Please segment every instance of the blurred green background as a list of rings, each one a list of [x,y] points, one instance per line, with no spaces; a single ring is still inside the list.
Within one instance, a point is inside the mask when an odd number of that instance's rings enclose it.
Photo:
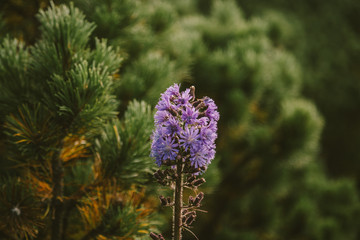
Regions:
[[[353,0],[330,0],[325,2],[318,0],[289,1],[281,0],[181,0],[73,0],[74,4],[86,15],[87,20],[97,24],[93,36],[107,39],[111,45],[119,48],[126,57],[119,73],[120,79],[113,90],[120,102],[120,114],[132,99],[144,100],[154,106],[161,92],[174,82],[182,83],[182,87],[196,86],[198,96],[208,95],[218,104],[221,116],[216,159],[207,174],[205,209],[210,213],[199,216],[194,229],[200,239],[219,239],[268,240],[272,239],[317,240],[343,240],[360,239],[360,48],[360,2]],[[36,13],[50,5],[48,1],[34,0],[1,0],[1,38],[8,34],[21,40],[30,45],[40,38]],[[69,1],[55,1],[57,5]]]

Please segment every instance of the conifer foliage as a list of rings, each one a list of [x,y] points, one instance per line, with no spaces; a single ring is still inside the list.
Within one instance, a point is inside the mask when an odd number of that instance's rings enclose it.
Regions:
[[[327,176],[321,163],[320,149],[341,152],[331,157],[338,163],[351,153],[338,150],[338,135],[356,134],[357,130],[341,131],[355,125],[340,123],[324,111],[322,117],[316,108],[324,109],[323,102],[338,117],[339,100],[328,87],[348,99],[342,106],[357,108],[356,101],[350,101],[353,96],[320,81],[323,76],[329,76],[335,87],[345,83],[346,88],[354,88],[348,81],[341,81],[345,72],[355,76],[357,71],[347,71],[348,61],[341,60],[345,50],[322,47],[335,37],[341,42],[345,35],[353,51],[357,46],[350,34],[322,35],[323,26],[332,25],[339,5],[335,0],[321,10],[331,21],[318,25],[320,1],[306,1],[298,7],[283,1],[197,0],[74,0],[74,2],[96,26],[84,20],[84,16],[73,7],[54,7],[39,14],[41,38],[33,47],[25,47],[21,41],[6,38],[1,40],[0,55],[0,121],[1,125],[0,146],[1,179],[0,204],[0,238],[11,239],[31,238],[50,239],[54,219],[60,219],[62,239],[149,239],[149,231],[171,236],[168,227],[172,217],[165,215],[158,223],[161,229],[149,229],[149,214],[154,204],[160,212],[167,213],[160,205],[171,206],[171,199],[160,196],[160,200],[148,201],[154,193],[154,181],[168,181],[172,171],[157,170],[154,178],[148,179],[155,171],[156,161],[149,159],[154,112],[145,102],[132,100],[145,100],[154,107],[161,93],[176,81],[183,87],[196,86],[198,96],[212,96],[222,117],[218,123],[219,137],[216,141],[216,157],[203,176],[208,181],[197,190],[207,193],[201,203],[208,214],[198,214],[192,230],[201,239],[253,240],[304,239],[324,240],[359,239],[360,204],[359,195],[353,180],[349,179],[334,180]],[[300,11],[308,26],[315,26],[303,39],[301,22],[290,10]],[[334,147],[319,146],[319,140],[326,135],[336,140]],[[351,0],[343,4],[348,11],[341,11],[351,18],[357,14]],[[271,9],[282,2],[286,3],[286,15]],[[185,222],[190,223],[195,216],[192,211],[183,213]],[[356,151],[354,137],[342,142]],[[303,96],[304,91],[318,99],[316,104]],[[183,239],[196,239],[189,232],[183,231]],[[158,189],[163,196],[171,195],[165,187]],[[336,20],[342,34],[349,29]],[[151,233],[152,239],[162,239],[159,234]],[[323,54],[313,58],[320,47]],[[338,60],[344,68],[330,63]],[[199,195],[189,199],[190,206],[195,200]],[[324,125],[328,129],[324,135],[321,131]],[[321,56],[320,65],[313,62]],[[184,190],[184,197],[189,198],[189,193]],[[266,2],[262,8],[260,2]]]
[[[57,6],[53,5],[45,11],[41,11],[37,16],[40,23],[41,38],[32,47],[25,47],[23,43],[9,37],[2,39],[0,49],[0,105],[2,129],[4,133],[3,154],[1,161],[6,168],[6,173],[0,175],[0,237],[8,239],[109,239],[140,238],[148,235],[148,221],[152,206],[144,207],[145,195],[141,186],[147,181],[152,163],[149,157],[149,138],[151,130],[153,112],[145,102],[132,101],[118,119],[118,102],[112,92],[112,87],[118,79],[117,73],[123,59],[118,50],[108,46],[105,40],[89,38],[96,25],[85,20],[85,16],[72,5],[68,7],[64,5]]]
[[[222,117],[219,123],[219,138],[217,142],[217,155],[222,176],[217,191],[205,198],[209,212],[204,218],[200,215],[195,228],[201,225],[201,229],[194,229],[200,239],[327,239],[356,239],[357,229],[356,224],[351,224],[350,219],[359,219],[358,196],[354,185],[349,179],[333,183],[324,174],[318,157],[319,141],[325,121],[312,102],[303,98],[302,87],[306,76],[299,62],[289,50],[295,45],[302,46],[302,39],[292,35],[299,27],[296,22],[288,21],[277,14],[253,16],[244,14],[240,6],[235,0],[191,1],[160,0],[146,1],[111,1],[99,3],[88,0],[76,0],[76,4],[83,6],[89,1],[93,11],[86,11],[89,18],[105,27],[114,29],[116,24],[122,25],[117,31],[102,31],[95,34],[110,37],[112,44],[123,46],[130,55],[123,68],[125,88],[137,93],[139,97],[150,100],[149,92],[162,90],[156,84],[165,76],[173,76],[168,72],[187,73],[192,77],[177,74],[175,80],[181,79],[186,84],[195,85],[199,95],[210,95],[216,102]],[[279,37],[286,37],[292,45],[283,45]],[[121,21],[113,21],[117,16],[122,16]],[[344,196],[343,202],[336,197]],[[312,197],[314,190],[319,195]],[[214,163],[209,170],[216,168]]]

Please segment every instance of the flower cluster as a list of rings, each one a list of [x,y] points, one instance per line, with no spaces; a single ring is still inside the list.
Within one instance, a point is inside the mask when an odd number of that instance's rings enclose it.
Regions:
[[[179,91],[179,84],[174,84],[163,93],[156,107],[157,111],[155,115],[155,129],[152,136],[151,156],[155,158],[158,166],[164,165],[174,165],[176,160],[189,161],[191,166],[195,168],[206,168],[215,156],[215,141],[217,137],[217,122],[219,119],[219,114],[216,106],[213,100],[208,97],[196,100],[193,87],[182,92]]]

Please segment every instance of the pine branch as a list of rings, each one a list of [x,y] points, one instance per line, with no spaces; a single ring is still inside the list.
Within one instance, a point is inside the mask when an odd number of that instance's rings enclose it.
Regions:
[[[71,213],[73,208],[77,206],[76,205],[79,201],[82,198],[91,192],[95,187],[99,186],[104,182],[100,181],[96,181],[88,185],[84,188],[79,189],[78,191],[71,196],[70,196],[68,200],[65,201],[64,206],[64,214],[63,233],[63,239],[61,240],[66,240],[66,232],[68,227],[69,221],[68,223],[68,218]]]

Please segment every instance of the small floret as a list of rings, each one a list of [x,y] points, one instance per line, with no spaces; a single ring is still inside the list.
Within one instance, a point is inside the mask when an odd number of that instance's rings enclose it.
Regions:
[[[191,128],[186,127],[184,131],[181,132],[179,141],[181,146],[183,146],[185,150],[187,150],[189,149],[191,145],[197,144],[198,141],[200,137],[199,133],[199,129],[198,129],[194,127],[189,127]]]

